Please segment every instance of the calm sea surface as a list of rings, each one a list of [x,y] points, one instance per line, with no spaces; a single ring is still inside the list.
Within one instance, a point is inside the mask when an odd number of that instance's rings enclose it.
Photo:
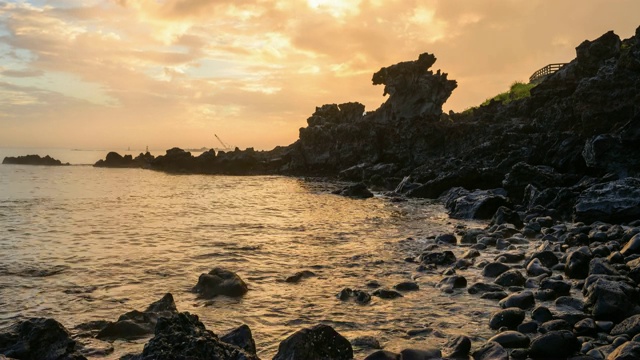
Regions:
[[[180,310],[198,314],[205,325],[219,335],[245,322],[252,328],[260,356],[266,360],[276,353],[279,342],[298,329],[326,322],[349,339],[365,335],[377,337],[386,349],[438,346],[455,334],[489,335],[487,320],[497,305],[462,292],[447,296],[434,287],[442,276],[417,273],[415,264],[404,262],[405,257],[419,254],[428,236],[453,231],[458,222],[449,220],[440,205],[415,201],[393,203],[380,195],[368,200],[354,200],[330,194],[339,184],[285,177],[265,176],[247,177],[176,175],[137,169],[101,169],[88,166],[55,167],[0,165],[0,328],[27,317],[54,317],[68,328],[92,320],[116,320],[119,315],[134,309],[141,310],[171,291]],[[200,300],[188,290],[195,285],[200,274],[220,266],[237,272],[251,288],[242,299],[217,298],[212,301]],[[376,280],[388,287],[415,277],[422,288],[393,301],[375,298],[366,306],[338,300],[335,295],[344,287],[364,289],[367,281]],[[106,152],[0,148],[0,157],[35,153],[54,157],[73,164],[90,164],[105,156]],[[116,358],[128,352],[140,351],[146,340],[114,343],[115,351],[106,358]],[[285,278],[301,270],[311,270],[318,275],[295,284],[283,283]],[[427,327],[434,329],[431,334],[409,337],[407,331]],[[462,272],[472,284],[478,275]],[[372,351],[356,349],[357,357],[363,357]],[[89,346],[110,346],[94,339]],[[466,249],[453,249],[458,256]]]

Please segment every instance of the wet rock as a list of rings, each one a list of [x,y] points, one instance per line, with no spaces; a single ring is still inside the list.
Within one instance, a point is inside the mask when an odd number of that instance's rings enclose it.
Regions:
[[[583,311],[584,309],[584,302],[580,299],[568,296],[562,296],[558,298],[557,298],[555,302],[556,307],[562,307],[574,309],[579,311]]]
[[[484,231],[480,229],[468,229],[464,234],[460,240],[460,243],[469,245],[470,244],[476,244],[477,242],[478,237],[484,234]]]
[[[172,295],[168,292],[159,300],[149,305],[147,309],[142,312],[135,310],[126,313],[120,316],[116,322],[109,322],[97,333],[96,338],[103,340],[113,340],[117,339],[132,340],[144,337],[153,334],[157,322],[160,317],[172,316],[178,312]]]
[[[537,333],[538,329],[538,323],[535,321],[526,321],[528,322],[524,322],[517,327],[517,331],[526,334],[533,334]]]
[[[475,283],[469,287],[467,291],[471,294],[482,294],[490,292],[500,292],[504,290],[501,286],[493,284],[481,283],[482,282],[478,283]]]
[[[600,275],[597,275],[587,278],[583,291],[585,298],[585,307],[595,319],[621,321],[640,312],[638,308],[637,301],[639,295],[637,288],[621,281],[610,280]]]
[[[611,331],[611,335],[615,335],[614,336],[626,334],[630,337],[633,337],[640,334],[640,315],[634,315],[621,321],[619,324],[615,325]]]
[[[76,360],[85,359],[85,357],[79,354],[77,343],[71,337],[70,333],[59,323],[56,320],[48,318],[33,318],[18,322],[6,328],[0,330],[0,354],[10,358],[36,360],[36,359],[57,360],[61,359]]]
[[[339,292],[337,296],[340,300],[344,301],[352,299],[357,303],[363,305],[369,303],[371,300],[371,295],[365,291],[359,290],[353,290],[349,288],[344,288]]]
[[[547,275],[551,275],[552,271],[542,265],[542,264],[538,258],[534,259],[527,265],[526,270],[528,275],[532,276]]]
[[[53,158],[48,155],[44,157],[40,157],[39,155],[25,155],[27,156],[7,157],[4,158],[2,164],[27,165],[53,166],[69,165],[69,163],[64,164],[59,160]]]
[[[571,287],[571,283],[561,280],[556,280],[547,278],[541,281],[540,288],[542,290],[549,289],[553,290],[555,294],[559,296],[566,295],[570,294]]]
[[[614,351],[607,356],[607,360],[634,360],[640,358],[640,343],[633,341],[627,341],[614,350]]]
[[[220,268],[214,268],[207,274],[201,274],[196,285],[191,291],[198,294],[204,298],[212,298],[220,295],[232,297],[239,297],[245,294],[249,290],[246,284],[235,272]]]
[[[367,188],[367,186],[363,183],[357,183],[332,192],[335,194],[353,198],[361,199],[365,199],[370,198],[374,196]]]
[[[463,288],[467,286],[467,280],[463,276],[457,275],[449,276],[444,278],[439,282],[438,286],[443,292],[450,293],[457,288]]]
[[[371,294],[374,296],[381,297],[379,298],[386,299],[393,299],[398,298],[404,296],[402,294],[396,291],[387,289],[377,289]]]
[[[401,355],[399,354],[384,350],[379,350],[367,356],[364,360],[401,360]]]
[[[524,225],[518,213],[512,210],[505,206],[500,206],[497,210],[491,219],[490,226],[495,225],[510,224],[514,225],[516,229],[521,229]]]
[[[511,269],[509,266],[504,264],[500,262],[493,262],[488,264],[484,267],[482,271],[482,275],[486,277],[496,277]]]
[[[430,265],[447,266],[454,264],[457,260],[453,252],[449,251],[445,251],[441,252],[426,252],[422,253],[419,257],[419,261],[426,265]]]
[[[524,260],[525,256],[525,254],[521,252],[516,252],[508,251],[510,252],[506,252],[502,253],[496,257],[496,261],[497,260],[503,263],[507,263],[511,264],[518,263]]]
[[[590,261],[589,268],[589,275],[619,275],[618,271],[613,268],[606,259],[600,258],[595,258]]]
[[[349,360],[353,359],[353,350],[350,342],[339,334],[331,326],[321,324],[313,327],[300,330],[296,332],[280,343],[278,351],[273,360],[295,360],[322,359]]]
[[[490,342],[485,343],[482,347],[477,350],[473,352],[472,356],[474,360],[509,360],[509,355],[507,351],[498,343],[489,341]]]
[[[467,359],[469,355],[471,348],[471,340],[466,336],[462,335],[450,339],[445,345],[443,351],[445,358],[454,359]]]
[[[201,359],[210,358],[236,360],[258,360],[256,356],[248,353],[236,346],[223,342],[212,332],[205,328],[196,315],[192,315],[187,312],[182,312],[169,317],[162,317],[158,319],[153,338],[145,345],[142,354],[129,358],[133,360],[172,359]]]
[[[436,349],[418,350],[420,349],[405,349],[400,352],[401,360],[421,360],[440,359],[442,355],[440,350]]]
[[[541,333],[546,333],[554,331],[565,330],[571,331],[573,329],[572,325],[567,322],[567,321],[560,319],[554,319],[556,320],[552,320],[545,322],[539,326],[538,331]]]
[[[502,308],[519,308],[525,310],[531,308],[535,305],[535,301],[533,293],[530,291],[524,291],[510,295],[499,302],[499,306]]]
[[[457,239],[455,235],[453,234],[443,234],[436,236],[436,238],[435,239],[436,243],[443,243],[447,244],[456,245],[457,243]]]
[[[317,275],[313,272],[308,270],[305,270],[298,272],[295,274],[286,278],[284,282],[291,283],[297,283],[303,279],[316,276]]]
[[[530,340],[527,336],[517,331],[505,331],[498,334],[489,339],[489,342],[495,342],[499,344],[505,348],[526,348],[529,346]]]
[[[567,258],[567,262],[565,266],[565,273],[569,278],[574,279],[584,279],[588,276],[589,270],[589,264],[592,258],[591,254],[586,252],[588,249],[586,251],[582,251],[579,249],[570,253]]]
[[[402,282],[394,286],[394,289],[400,291],[415,291],[419,290],[419,286],[416,282],[410,281],[405,281],[407,282]]]
[[[596,335],[598,331],[596,323],[593,319],[587,318],[580,321],[575,324],[573,329],[574,333],[578,336],[587,336],[591,337]]]
[[[458,187],[451,189],[441,196],[440,198],[444,203],[449,213],[450,217],[460,219],[489,219],[494,215],[498,208],[509,204],[504,189],[482,190],[469,191],[463,188]]]
[[[526,283],[526,279],[521,272],[515,269],[513,269],[505,272],[498,276],[494,282],[499,285],[506,287],[515,286],[522,286]]]
[[[634,178],[626,178],[624,179],[595,185],[583,191],[578,198],[575,207],[575,220],[589,224],[595,221],[601,221],[614,224],[622,223],[635,220],[640,218],[640,179]]]
[[[635,254],[640,254],[640,234],[636,234],[628,241],[620,252],[624,257],[629,256]]]
[[[549,309],[547,307],[543,306],[538,306],[532,311],[531,318],[539,323],[543,323],[549,321],[553,319],[553,315]]]
[[[537,251],[532,254],[529,261],[539,260],[542,265],[547,268],[551,268],[559,263],[558,259],[554,252],[550,250],[543,250],[541,251]]]
[[[532,340],[530,347],[530,357],[534,359],[565,358],[572,355],[580,349],[580,346],[574,334],[571,331],[562,330],[558,331],[551,331]]]
[[[359,336],[361,337],[354,338],[351,342],[352,346],[359,347],[359,348],[378,349],[382,349],[382,347],[379,342],[375,337],[371,336]]]
[[[494,300],[498,301],[503,299],[507,297],[509,295],[504,291],[490,291],[492,292],[487,292],[482,294],[479,298],[490,300]]]
[[[244,324],[237,328],[232,330],[228,333],[220,337],[220,341],[229,344],[233,345],[243,350],[249,354],[256,355],[256,347],[255,342],[253,338],[251,330],[248,325]]]
[[[512,330],[516,329],[519,324],[521,324],[525,317],[525,313],[522,309],[518,308],[508,308],[499,311],[493,314],[490,320],[489,324],[491,329],[498,329],[502,327],[505,327]]]
[[[553,289],[542,289],[542,290],[536,291],[534,294],[535,299],[539,301],[548,301],[556,299],[558,296]]]

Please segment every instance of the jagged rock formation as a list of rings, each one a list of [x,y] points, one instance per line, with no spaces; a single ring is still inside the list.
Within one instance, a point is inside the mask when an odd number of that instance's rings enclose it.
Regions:
[[[38,155],[25,155],[27,156],[9,157],[4,157],[2,164],[30,165],[58,166],[69,165],[69,163],[63,163],[59,160],[53,158],[48,155],[41,157]]]

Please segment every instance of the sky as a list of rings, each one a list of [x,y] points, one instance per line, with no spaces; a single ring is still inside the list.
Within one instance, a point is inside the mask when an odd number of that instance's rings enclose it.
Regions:
[[[382,67],[417,58],[423,52],[433,53],[438,59],[432,70],[441,69],[459,84],[443,109],[461,111],[507,89],[515,81],[527,81],[531,73],[549,63],[567,62],[575,58],[575,47],[586,39],[593,39],[610,30],[627,39],[640,24],[640,0],[196,0],[0,0],[0,147],[48,147],[102,149],[167,149],[171,147],[220,147],[213,133],[232,146],[266,149],[294,142],[317,105],[361,101],[370,112],[384,102],[383,87],[371,85],[371,75]]]

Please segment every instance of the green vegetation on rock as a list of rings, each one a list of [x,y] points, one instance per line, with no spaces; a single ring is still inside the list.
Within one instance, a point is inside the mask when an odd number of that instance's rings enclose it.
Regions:
[[[467,114],[472,113],[474,109],[480,107],[489,105],[493,101],[497,101],[503,104],[507,104],[512,101],[522,99],[530,96],[530,90],[537,85],[536,84],[524,83],[519,81],[515,81],[510,87],[509,91],[501,93],[493,97],[486,100],[481,104],[477,107],[472,107],[463,111],[463,114]]]

